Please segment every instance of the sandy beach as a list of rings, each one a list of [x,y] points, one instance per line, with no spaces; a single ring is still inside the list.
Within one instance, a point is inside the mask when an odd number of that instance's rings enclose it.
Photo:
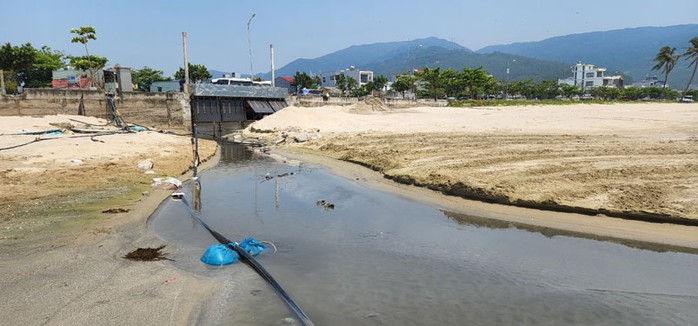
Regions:
[[[0,117],[0,148],[26,145],[0,151],[0,192],[2,196],[0,207],[0,292],[2,325],[183,325],[195,323],[201,305],[213,286],[212,282],[176,269],[166,260],[149,262],[129,261],[121,257],[138,248],[154,248],[163,244],[161,240],[148,232],[146,222],[149,216],[172,191],[151,189],[152,178],[171,176],[186,180],[192,156],[190,138],[152,131],[107,134],[117,129],[102,119],[79,116],[48,116],[44,117]],[[210,158],[206,164],[215,164],[216,142],[201,141],[201,157]],[[152,174],[138,168],[138,164],[147,159],[153,161]],[[60,135],[25,134],[57,129],[66,131]],[[74,133],[65,128],[103,132],[103,135]],[[126,212],[114,214],[102,213],[108,209],[120,209]],[[177,248],[165,247],[164,252],[173,252]]]
[[[536,106],[496,108],[417,108],[395,109],[363,104],[348,107],[288,108],[253,124],[244,135],[270,140],[274,153],[325,166],[345,177],[364,181],[367,186],[398,193],[449,211],[615,239],[659,244],[698,251],[698,226],[691,225],[698,217],[698,104],[647,104]],[[189,137],[153,131],[95,136],[71,133],[54,136],[25,133],[56,129],[110,129],[102,119],[75,116],[0,117],[0,148],[26,145],[0,151],[2,203],[0,207],[0,280],[3,323],[30,325],[182,325],[195,323],[204,301],[216,287],[213,281],[176,269],[167,260],[137,263],[121,257],[136,248],[167,245],[147,230],[147,218],[172,191],[152,189],[152,178],[171,176],[186,179],[192,156]],[[215,165],[216,142],[201,141],[201,156]],[[136,166],[147,158],[154,163],[151,175]],[[127,209],[123,214],[101,213],[110,208]],[[177,248],[167,246],[163,251],[173,253]]]

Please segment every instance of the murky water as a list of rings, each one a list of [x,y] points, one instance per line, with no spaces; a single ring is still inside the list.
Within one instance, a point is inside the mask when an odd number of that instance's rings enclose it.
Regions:
[[[225,145],[220,165],[201,174],[203,217],[212,228],[232,239],[239,240],[249,236],[274,242],[278,253],[266,252],[257,258],[305,311],[317,325],[613,325],[698,325],[698,255],[643,250],[606,242],[531,232],[514,228],[486,227],[476,219],[454,215],[409,199],[368,189],[360,181],[341,178],[318,166],[293,167],[255,156],[241,147]],[[173,247],[182,247],[173,257],[181,268],[203,275],[220,278],[220,289],[207,305],[201,324],[295,325],[290,312],[272,290],[243,263],[217,269],[208,267],[198,261],[204,250],[215,242],[208,233],[194,223],[180,202],[169,201],[160,207],[151,221],[151,229]],[[334,209],[326,209],[317,203],[318,199],[334,203]],[[267,173],[272,176],[285,175],[266,180]]]

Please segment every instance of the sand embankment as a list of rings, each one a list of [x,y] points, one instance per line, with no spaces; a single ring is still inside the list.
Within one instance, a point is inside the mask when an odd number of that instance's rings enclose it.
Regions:
[[[268,137],[277,134],[287,134],[287,144],[331,157],[367,166],[398,182],[417,185],[460,197],[519,206],[591,215],[608,216],[692,225],[698,224],[698,104],[666,103],[635,104],[501,107],[497,108],[427,108],[392,109],[361,104],[349,107],[287,108],[250,126],[251,135]],[[299,134],[310,141],[296,144],[290,140]]]

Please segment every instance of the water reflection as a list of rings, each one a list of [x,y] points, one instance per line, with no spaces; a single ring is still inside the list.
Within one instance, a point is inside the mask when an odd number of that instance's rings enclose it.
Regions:
[[[221,156],[220,161],[223,163],[235,163],[248,161],[252,160],[255,156],[254,152],[245,146],[228,142],[223,142],[220,144],[221,152]]]
[[[654,243],[634,240],[616,238],[607,236],[602,236],[580,232],[561,230],[547,227],[493,219],[469,215],[442,210],[445,216],[451,220],[459,224],[492,229],[507,229],[512,228],[541,234],[549,238],[557,236],[564,236],[588,239],[615,243],[638,249],[649,250],[657,252],[680,252],[694,254],[698,254],[698,249],[694,248]]]
[[[583,325],[693,324],[698,318],[698,284],[695,280],[698,256],[681,253],[659,253],[591,239],[587,236],[445,212],[412,200],[367,188],[362,181],[341,178],[318,166],[293,167],[238,147],[221,149],[228,154],[222,164],[201,173],[204,219],[214,229],[231,239],[240,240],[249,236],[274,242],[278,253],[264,252],[258,259],[318,325],[498,325],[505,324],[528,325],[548,324]],[[150,228],[177,251],[172,254],[176,265],[197,274],[221,276],[225,281],[201,318],[201,325],[273,325],[292,315],[264,282],[242,264],[213,270],[197,262],[202,252],[214,242],[208,233],[193,223],[180,203],[169,202],[162,205],[151,220]],[[334,209],[329,210],[318,204],[319,199],[334,203]]]

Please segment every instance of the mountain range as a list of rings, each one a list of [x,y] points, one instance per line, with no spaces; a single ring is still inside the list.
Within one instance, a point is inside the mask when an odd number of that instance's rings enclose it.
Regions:
[[[396,75],[426,66],[446,68],[482,67],[498,79],[520,80],[531,79],[535,81],[563,78],[570,76],[570,66],[579,61],[606,68],[608,75],[624,75],[627,84],[651,76],[663,77],[661,72],[652,71],[653,59],[662,46],[676,47],[676,53],[682,53],[692,37],[698,37],[698,23],[663,27],[644,27],[566,35],[538,41],[489,46],[476,51],[471,50],[456,43],[435,37],[406,41],[356,45],[313,59],[297,59],[276,70],[276,76],[293,76],[297,71],[312,74],[336,71],[354,66],[359,69],[372,70],[376,76],[383,75],[391,79]],[[669,85],[682,90],[688,81],[692,70],[687,67],[688,61],[680,60],[670,75]],[[259,75],[266,79],[270,78],[270,73]]]
[[[688,24],[664,27],[644,27],[577,34],[555,37],[536,42],[514,43],[513,44],[488,46],[477,51],[478,53],[489,54],[500,52],[544,60],[548,60],[570,64],[580,61],[607,68],[607,72],[611,74],[618,73],[638,81],[649,75],[658,75],[662,79],[661,73],[650,69],[656,64],[653,60],[661,47],[665,46],[676,47],[676,53],[683,53],[691,38],[698,37],[698,24]],[[682,89],[689,80],[692,69],[687,68],[688,61],[680,60],[670,75],[669,82],[675,88]]]

